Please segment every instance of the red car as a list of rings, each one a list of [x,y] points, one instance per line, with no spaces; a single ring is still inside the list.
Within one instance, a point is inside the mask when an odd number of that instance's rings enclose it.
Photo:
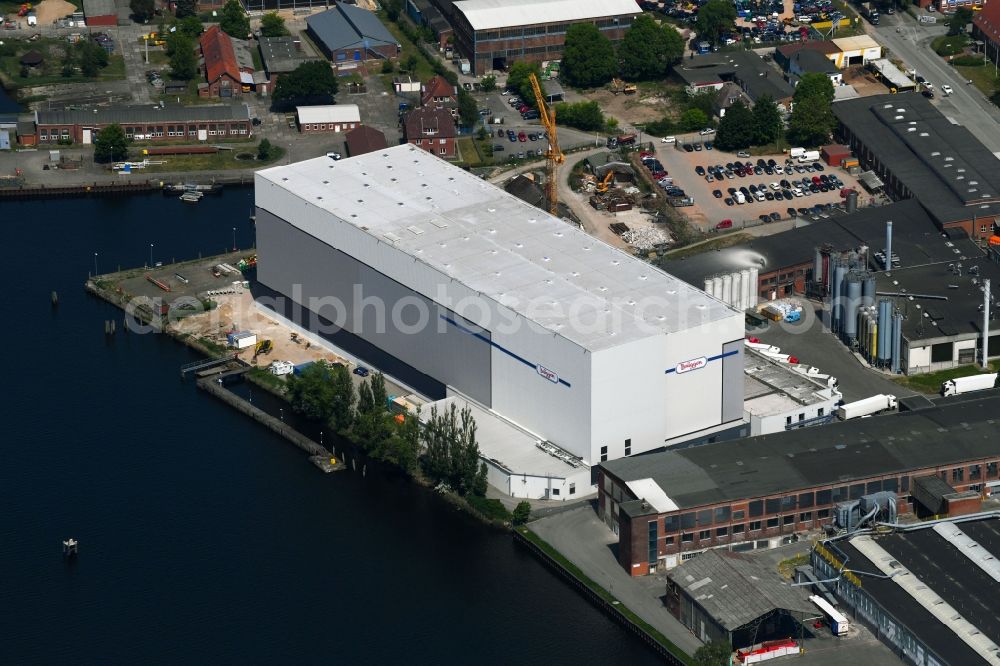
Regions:
[[[658,180],[663,178],[667,176],[667,172],[663,171],[658,171],[660,172],[654,172],[652,175],[655,180]]]
[[[846,187],[841,189],[840,194],[841,198],[846,198],[851,192],[856,191],[852,188]]]
[[[523,131],[518,134],[518,140],[521,142],[527,142],[527,137],[526,135]]]
[[[821,185],[821,179],[817,176],[813,176],[812,178],[812,182],[817,185]]]
[[[730,219],[725,219],[718,223],[715,227],[716,230],[719,230],[732,228],[734,222]]]
[[[522,114],[532,109],[527,105],[520,105],[522,106],[518,107],[518,111]]]

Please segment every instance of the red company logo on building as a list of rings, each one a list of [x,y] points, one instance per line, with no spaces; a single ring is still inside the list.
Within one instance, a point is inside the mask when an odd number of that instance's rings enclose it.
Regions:
[[[675,373],[680,374],[700,369],[707,365],[707,360],[704,356],[699,358],[693,359],[679,363],[675,367]]]
[[[559,378],[558,374],[548,369],[541,365],[536,365],[536,370],[538,374],[549,381],[553,383],[559,383]]]

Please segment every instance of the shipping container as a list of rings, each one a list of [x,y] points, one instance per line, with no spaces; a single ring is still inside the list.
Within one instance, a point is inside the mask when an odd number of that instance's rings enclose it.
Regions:
[[[945,396],[958,395],[972,391],[991,389],[995,387],[998,375],[997,373],[988,373],[957,378],[944,382],[941,387],[941,394]]]
[[[257,336],[251,332],[245,331],[233,332],[227,334],[227,340],[229,347],[237,349],[243,349],[255,346],[257,342]]]
[[[834,144],[823,147],[821,153],[822,159],[828,166],[839,167],[845,159],[851,158],[851,151],[850,147],[845,145]]]
[[[898,403],[896,396],[885,394],[880,394],[874,396],[840,406],[837,410],[837,416],[842,420],[847,420],[876,414],[883,411],[896,408]]]

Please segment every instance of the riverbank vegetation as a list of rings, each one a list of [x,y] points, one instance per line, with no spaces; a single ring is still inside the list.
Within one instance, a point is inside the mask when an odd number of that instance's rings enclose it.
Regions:
[[[356,388],[346,366],[318,361],[289,377],[286,383],[286,395],[293,411],[312,421],[327,424],[336,432],[370,457],[399,469],[409,476],[455,493],[466,501],[471,508],[488,520],[505,522],[511,516],[499,501],[486,499],[487,467],[480,459],[475,420],[468,409],[458,410],[455,405],[440,413],[434,407],[425,423],[421,425],[419,416],[393,410],[382,373],[373,373]]]

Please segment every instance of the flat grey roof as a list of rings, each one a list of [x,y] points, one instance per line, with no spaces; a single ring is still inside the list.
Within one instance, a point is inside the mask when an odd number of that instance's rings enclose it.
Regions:
[[[1000,161],[965,127],[951,123],[926,99],[914,92],[846,100],[833,105],[833,111],[839,121],[876,155],[886,170],[892,173],[930,213],[941,224],[975,217],[990,218],[1000,214]]]
[[[116,16],[117,12],[115,0],[83,0],[83,8],[85,17],[112,16]]]
[[[597,18],[624,15],[638,15],[642,11],[633,0],[461,0],[454,3],[454,9],[464,14],[470,25],[476,31],[522,26],[563,22],[572,23]]]
[[[667,577],[682,589],[709,615],[728,631],[734,631],[777,609],[795,612],[811,617],[820,614],[807,598],[806,588],[794,588],[769,567],[747,556],[716,549],[712,549],[700,554],[667,573]]]
[[[794,492],[818,486],[844,484],[867,478],[997,456],[997,434],[1000,430],[1000,390],[973,393],[965,399],[924,409],[829,424],[803,432],[790,431],[619,459],[600,464],[607,472],[623,482],[651,478],[681,510],[717,503]],[[626,505],[640,501],[622,503],[623,509],[630,510]]]
[[[260,37],[258,43],[265,70],[269,73],[285,73],[293,71],[296,67],[304,62],[318,60],[318,57],[307,51],[302,39],[294,36],[282,36],[278,37]]]
[[[754,100],[766,95],[777,101],[791,97],[794,93],[793,87],[781,77],[781,73],[752,51],[734,51],[724,53],[708,54],[683,60],[673,71],[687,83],[694,85],[715,83],[729,81],[738,81],[743,89]]]
[[[531,321],[592,351],[616,347],[628,342],[741,316],[733,308],[676,278],[597,239],[464,170],[409,144],[338,161],[320,158],[258,171],[258,177],[287,191],[406,254]],[[573,326],[579,319],[591,325]]]
[[[101,107],[91,110],[78,110],[38,111],[37,122],[41,125],[58,125],[126,123],[185,122],[198,121],[249,120],[250,116],[249,107],[245,104],[225,105],[167,106],[161,110],[150,105],[111,107]]]

